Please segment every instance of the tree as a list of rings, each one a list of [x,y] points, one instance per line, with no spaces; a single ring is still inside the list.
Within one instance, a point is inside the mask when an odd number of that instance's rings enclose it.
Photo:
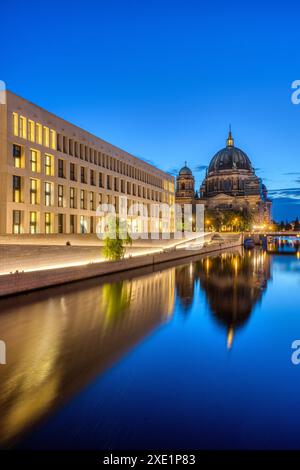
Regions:
[[[104,257],[109,260],[114,261],[118,260],[123,259],[126,251],[125,245],[132,245],[132,240],[128,232],[124,233],[126,227],[121,226],[119,217],[112,217],[109,222],[108,227],[108,233],[104,241]]]
[[[226,230],[239,232],[244,231],[248,231],[251,229],[253,221],[252,214],[248,209],[244,208],[243,210],[205,210],[205,225],[206,229],[210,229],[220,232],[223,228]]]
[[[296,231],[300,231],[300,224],[298,216],[295,220],[294,226],[294,230]]]

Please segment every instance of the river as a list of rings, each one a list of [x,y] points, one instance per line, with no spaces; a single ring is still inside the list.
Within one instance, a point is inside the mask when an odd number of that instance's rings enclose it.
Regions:
[[[292,363],[292,342],[300,337],[300,259],[294,254],[268,254],[260,250],[246,252],[237,249],[224,253],[144,270],[134,271],[111,277],[90,280],[3,299],[0,303],[0,339],[6,342],[7,365],[0,365],[0,444],[2,448],[43,449],[246,449],[300,448],[299,429],[300,407],[300,367]]]

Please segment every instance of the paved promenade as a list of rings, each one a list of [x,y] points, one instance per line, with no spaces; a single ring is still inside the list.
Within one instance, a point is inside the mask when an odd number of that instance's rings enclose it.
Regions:
[[[126,259],[118,261],[104,261],[98,253],[101,247],[48,246],[42,245],[38,246],[30,245],[26,246],[27,257],[24,256],[24,246],[16,245],[2,245],[3,250],[1,254],[6,260],[6,269],[11,265],[17,266],[23,263],[24,269],[19,268],[0,274],[0,296],[14,294],[27,291],[109,274],[170,262],[194,256],[202,255],[206,256],[213,252],[221,251],[241,245],[243,236],[239,235],[233,235],[222,237],[210,234],[209,240],[204,245],[200,240],[192,239],[179,244],[169,245],[163,249],[158,249],[141,253],[136,249],[135,256],[128,252]]]

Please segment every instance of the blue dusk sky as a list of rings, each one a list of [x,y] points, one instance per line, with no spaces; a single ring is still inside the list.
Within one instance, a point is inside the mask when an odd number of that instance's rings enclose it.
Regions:
[[[194,173],[198,188],[204,176],[205,167],[216,152],[225,145],[229,123],[231,123],[235,144],[248,154],[258,174],[264,181],[274,202],[273,214],[276,219],[289,219],[300,215],[300,107],[291,103],[291,83],[300,78],[300,3],[295,1],[275,3],[258,1],[246,2],[219,1],[105,0],[78,2],[60,1],[43,2],[15,0],[1,4],[1,44],[0,79],[4,80],[10,90],[114,144],[172,173],[176,173],[186,160]]]

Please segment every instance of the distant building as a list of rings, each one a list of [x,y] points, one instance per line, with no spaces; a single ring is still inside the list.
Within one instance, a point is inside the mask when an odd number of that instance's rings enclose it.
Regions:
[[[253,223],[259,224],[270,223],[272,203],[268,198],[266,186],[262,182],[260,178],[256,176],[255,171],[248,156],[245,152],[234,146],[234,141],[230,129],[226,144],[226,147],[217,152],[211,161],[207,169],[205,178],[201,185],[199,193],[195,190],[195,181],[191,170],[186,164],[180,171],[176,181],[176,202],[180,204],[204,204],[206,210],[215,211],[238,211],[242,213],[244,211],[249,211],[252,216]]]
[[[174,178],[166,173],[136,157],[12,93],[7,90],[5,99],[0,102],[0,234],[58,234],[92,233],[96,231],[96,210],[99,204],[104,203],[113,204],[118,212],[119,197],[126,195],[129,207],[132,203],[146,203],[149,212],[150,204],[174,203]],[[131,216],[131,227],[134,232],[141,232],[140,218]],[[165,230],[159,215],[152,223],[153,229],[159,233]]]

